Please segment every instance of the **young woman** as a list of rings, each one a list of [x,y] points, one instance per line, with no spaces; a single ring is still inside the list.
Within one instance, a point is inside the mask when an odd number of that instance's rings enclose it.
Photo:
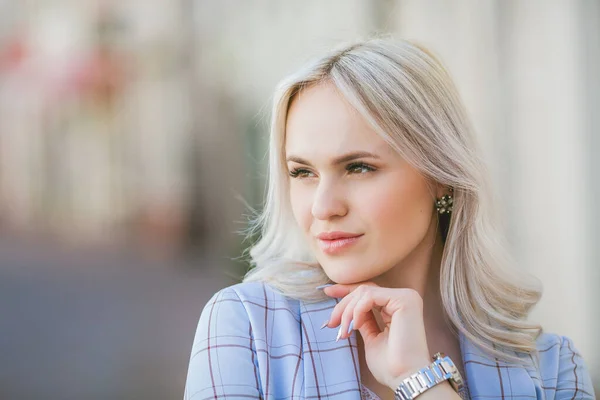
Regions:
[[[434,399],[594,399],[594,391],[584,361],[568,337],[547,333],[525,318],[541,296],[538,282],[512,266],[497,228],[486,170],[462,104],[447,72],[427,50],[410,42],[376,39],[347,46],[325,55],[281,82],[275,95],[272,121],[268,191],[264,210],[256,222],[263,235],[250,251],[253,267],[242,282],[215,293],[202,312],[193,345],[184,399],[248,398],[273,399]]]

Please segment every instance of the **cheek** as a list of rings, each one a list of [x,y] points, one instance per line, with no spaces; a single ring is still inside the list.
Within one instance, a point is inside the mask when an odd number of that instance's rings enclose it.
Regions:
[[[297,223],[303,231],[307,231],[310,229],[311,219],[311,195],[307,188],[303,188],[298,185],[292,184],[290,187],[290,203],[293,215]]]
[[[387,185],[378,192],[372,192],[362,202],[366,205],[362,207],[364,219],[368,220],[373,235],[377,237],[377,242],[383,245],[404,246],[400,244],[410,245],[420,240],[427,230],[431,219],[433,204],[426,189],[416,186],[402,186],[397,185]]]

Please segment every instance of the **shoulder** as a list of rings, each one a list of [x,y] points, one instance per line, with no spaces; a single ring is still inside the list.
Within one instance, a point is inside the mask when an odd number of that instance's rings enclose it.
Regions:
[[[264,311],[273,306],[265,306],[265,299],[270,300],[278,295],[267,286],[260,283],[244,283],[224,288],[216,292],[205,305],[201,313],[192,347],[184,398],[214,398],[218,397],[241,398],[266,398],[261,391],[261,379],[263,375],[260,371],[261,361],[264,357],[266,339],[263,339],[262,331],[265,325]],[[255,322],[260,320],[263,324]]]
[[[230,301],[236,300],[243,303],[267,306],[278,304],[285,304],[294,305],[300,301],[288,297],[267,283],[263,282],[242,282],[222,289],[215,293],[209,301],[208,304],[225,300]]]
[[[542,332],[536,340],[536,347],[538,352],[540,356],[540,360],[548,361],[549,360],[557,360],[561,348],[564,341],[564,336],[559,335],[554,333]]]
[[[548,365],[560,363],[562,357],[567,355],[573,358],[581,356],[570,337],[553,333],[543,332],[536,340],[536,347],[540,357],[540,361],[542,365]]]
[[[260,318],[264,319],[265,315],[274,314],[288,314],[291,316],[299,315],[300,301],[288,297],[268,284],[263,282],[244,282],[223,288],[214,294],[204,307],[201,317],[213,319],[218,321],[222,316],[228,320],[234,316],[241,319],[253,321]]]
[[[594,392],[589,371],[585,362],[580,352],[570,337],[553,333],[548,333],[544,332],[536,339],[536,345],[539,356],[539,368],[542,380],[547,389],[555,390],[555,398],[571,397],[579,393],[584,399],[594,398]]]
[[[251,301],[249,300],[260,301],[275,301],[280,302],[293,301],[289,298],[269,284],[264,282],[242,282],[222,289],[222,291],[227,291],[236,293],[241,299]]]

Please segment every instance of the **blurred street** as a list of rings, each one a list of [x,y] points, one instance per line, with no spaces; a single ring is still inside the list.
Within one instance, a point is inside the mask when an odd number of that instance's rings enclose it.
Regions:
[[[215,269],[225,270],[226,260],[217,262],[208,258],[196,257],[171,263],[152,261],[125,252],[92,250],[74,250],[48,244],[0,237],[0,312],[2,316],[0,339],[0,399],[182,399],[189,354],[198,318],[203,305],[218,288],[234,282]]]

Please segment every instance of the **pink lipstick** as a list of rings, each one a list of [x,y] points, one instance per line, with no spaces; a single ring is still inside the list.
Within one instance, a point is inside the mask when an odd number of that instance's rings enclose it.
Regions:
[[[330,254],[335,254],[344,251],[358,241],[364,234],[349,233],[347,232],[335,231],[333,232],[323,232],[316,236],[318,240],[319,245],[323,252]]]

